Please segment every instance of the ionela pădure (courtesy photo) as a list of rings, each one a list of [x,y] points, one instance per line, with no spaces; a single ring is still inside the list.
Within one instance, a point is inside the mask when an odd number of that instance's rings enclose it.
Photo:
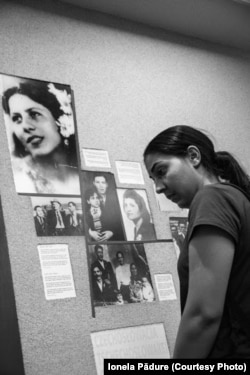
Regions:
[[[136,371],[140,370],[145,371],[163,371],[172,370],[172,372],[179,371],[207,371],[211,373],[215,371],[239,371],[246,372],[246,364],[244,363],[239,364],[237,363],[229,364],[220,362],[215,364],[206,364],[198,363],[186,364],[182,364],[179,362],[171,362],[171,365],[164,364],[150,363],[146,363],[138,362],[136,365],[128,363],[124,364],[112,364],[108,361],[107,371]]]

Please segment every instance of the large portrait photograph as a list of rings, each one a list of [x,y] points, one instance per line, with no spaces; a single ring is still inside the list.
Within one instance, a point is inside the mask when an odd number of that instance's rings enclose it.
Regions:
[[[80,195],[80,189],[74,117],[72,105],[70,86],[49,82],[6,75],[1,74],[0,79],[0,84],[2,100],[2,105],[7,136],[15,185],[17,193],[36,194]]]
[[[153,287],[149,268],[143,244],[134,243],[130,244],[103,244],[99,243],[97,244],[88,246],[89,250],[92,292],[94,306],[118,305],[122,305],[130,303],[137,303],[152,302],[156,299]]]
[[[86,228],[86,234],[89,242],[123,241],[126,240],[123,225],[121,213],[117,193],[115,180],[113,174],[108,172],[103,172],[83,171],[82,173],[83,185],[84,189],[83,194],[84,209]]]
[[[33,210],[34,223],[37,236],[84,236],[84,225],[82,213],[82,205],[81,198],[71,197],[56,197],[32,196],[31,199]]]
[[[126,235],[127,241],[147,241],[156,240],[156,235],[151,213],[150,210],[146,190],[140,189],[118,189],[117,191],[123,219]]]

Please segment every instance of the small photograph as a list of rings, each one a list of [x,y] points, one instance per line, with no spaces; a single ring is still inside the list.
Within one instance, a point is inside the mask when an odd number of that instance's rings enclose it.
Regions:
[[[177,258],[179,257],[180,252],[183,248],[186,235],[188,226],[188,218],[186,217],[169,217],[169,220],[171,232],[176,252]]]
[[[85,221],[87,226],[86,230],[86,234],[89,242],[123,241],[126,240],[125,236],[120,208],[118,200],[114,175],[107,172],[100,172],[84,171],[82,174],[84,190],[83,195]]]
[[[123,221],[125,229],[127,241],[147,241],[156,240],[155,228],[153,223],[146,192],[146,190],[140,189],[132,189],[118,189],[117,191],[122,214]]]
[[[82,205],[81,198],[71,197],[49,197],[37,196],[31,198],[33,209],[34,220],[37,236],[84,236],[84,226],[82,212]]]
[[[80,188],[76,147],[75,129],[70,86],[56,83],[0,74],[0,83],[4,118],[15,184],[17,193],[36,194],[47,194],[80,195]]]
[[[136,303],[153,302],[155,299],[155,294],[153,288],[149,269],[143,244],[99,244],[89,245],[89,255],[91,271],[91,281],[94,306],[117,305],[123,305],[129,303]]]

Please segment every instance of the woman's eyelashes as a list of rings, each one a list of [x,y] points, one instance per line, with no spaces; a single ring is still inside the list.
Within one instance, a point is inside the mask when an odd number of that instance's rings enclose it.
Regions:
[[[156,169],[155,173],[155,177],[158,178],[162,178],[166,175],[168,168],[166,167],[160,167]]]
[[[13,114],[11,118],[14,123],[19,124],[22,122],[22,116],[19,114]]]
[[[42,115],[41,113],[35,110],[29,110],[28,113],[28,117],[33,120],[37,121]],[[21,114],[15,113],[11,116],[12,121],[17,124],[21,124],[23,122],[23,118]]]
[[[34,120],[36,120],[41,116],[42,116],[40,112],[39,114],[39,112],[34,110],[30,110],[29,112],[29,116]]]

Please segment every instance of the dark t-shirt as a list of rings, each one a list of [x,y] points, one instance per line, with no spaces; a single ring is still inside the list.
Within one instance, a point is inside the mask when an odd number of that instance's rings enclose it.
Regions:
[[[235,253],[229,281],[223,315],[217,338],[209,356],[218,358],[229,357],[241,357],[250,358],[250,248],[250,202],[240,190],[231,184],[219,184],[208,185],[196,194],[192,202],[189,213],[189,225],[183,249],[179,257],[178,264],[178,270],[180,281],[181,307],[182,313],[185,306],[188,290],[188,278],[189,274],[188,259],[188,244],[193,234],[196,227],[202,225],[211,225],[226,231],[232,238],[235,244]]]

